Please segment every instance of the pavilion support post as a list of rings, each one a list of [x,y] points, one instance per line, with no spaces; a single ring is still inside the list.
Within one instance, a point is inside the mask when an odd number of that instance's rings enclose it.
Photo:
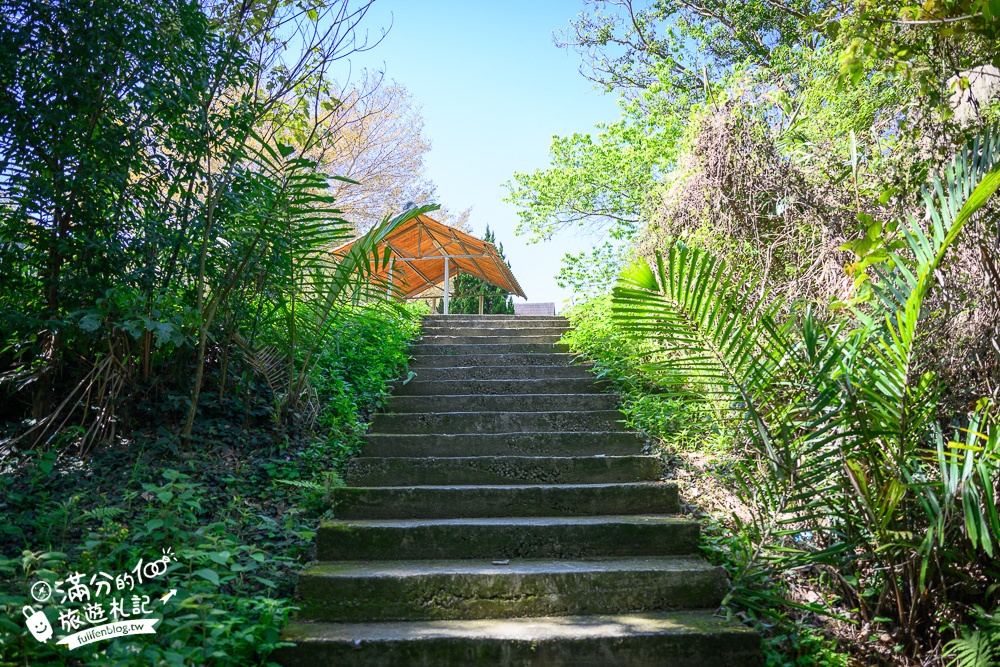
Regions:
[[[484,313],[484,295],[480,294],[478,298],[479,304],[479,314],[481,317]]]
[[[449,313],[449,301],[450,271],[450,264],[449,257],[445,257],[444,266],[444,280],[443,303],[443,314],[448,315]]]
[[[389,264],[388,277],[387,296],[387,300],[391,299],[392,295],[393,273],[394,257],[390,257]]]

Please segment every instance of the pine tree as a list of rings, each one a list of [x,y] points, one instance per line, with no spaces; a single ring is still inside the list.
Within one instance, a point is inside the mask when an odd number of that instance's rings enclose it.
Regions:
[[[454,284],[454,294],[484,294],[483,314],[514,314],[512,298],[505,290],[471,274],[464,272],[455,277]],[[450,300],[449,311],[455,314],[479,314],[479,300],[478,296],[456,297]],[[496,243],[492,230],[487,226],[483,240],[494,245],[501,259],[509,266],[504,253],[502,244]]]

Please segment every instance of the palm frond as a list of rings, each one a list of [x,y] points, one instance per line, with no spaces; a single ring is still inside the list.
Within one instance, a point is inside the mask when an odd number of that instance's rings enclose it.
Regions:
[[[947,643],[944,649],[946,655],[952,657],[948,663],[949,667],[996,667],[1000,658],[1000,635],[988,633],[981,630],[977,630],[967,634],[963,634]]]
[[[654,371],[670,367],[673,373],[667,377],[683,378],[688,390],[724,404],[729,411],[747,416],[757,437],[775,464],[780,465],[782,458],[774,448],[775,439],[766,412],[777,408],[777,403],[767,400],[778,379],[777,374],[789,352],[788,342],[774,316],[779,304],[764,306],[764,300],[755,298],[755,285],[737,289],[725,264],[706,252],[681,246],[671,247],[665,258],[657,252],[657,274],[641,259],[623,273],[621,281],[613,292],[612,319],[622,330],[655,340],[659,348],[658,359],[646,368]]]

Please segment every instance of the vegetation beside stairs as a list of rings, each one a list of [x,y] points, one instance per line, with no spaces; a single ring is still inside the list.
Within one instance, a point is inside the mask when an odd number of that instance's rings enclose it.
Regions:
[[[496,316],[427,316],[420,340],[413,347],[412,379],[397,386],[388,412],[377,415],[361,454],[347,467],[347,487],[334,491],[336,521],[323,522],[317,534],[318,563],[300,573],[297,593],[300,612],[283,637],[296,643],[275,655],[282,665],[431,665],[468,663],[498,665],[761,665],[760,640],[754,631],[714,615],[727,590],[726,572],[698,556],[698,523],[679,516],[677,485],[659,480],[659,467],[638,436],[621,428],[616,396],[599,392],[593,379],[558,342],[568,327],[567,319]]]

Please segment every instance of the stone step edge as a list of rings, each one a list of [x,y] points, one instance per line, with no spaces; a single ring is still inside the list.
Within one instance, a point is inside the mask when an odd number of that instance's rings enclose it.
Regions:
[[[399,413],[387,411],[377,413],[377,415],[390,416],[404,416],[412,417],[420,415],[428,416],[435,415],[496,415],[500,414],[507,415],[539,415],[539,411],[507,411],[500,413],[493,411],[463,411],[405,412]],[[543,414],[559,415],[564,414],[568,415],[582,413],[603,416],[611,416],[611,413],[624,414],[623,410],[609,409],[596,410],[583,408],[579,410],[545,410]],[[482,395],[472,395],[477,397]],[[530,394],[526,396],[535,396]]]
[[[445,559],[378,561],[328,561],[311,565],[298,574],[297,603],[300,607],[299,618],[339,622],[445,620],[587,614],[613,614],[625,611],[656,611],[717,608],[728,587],[726,570],[699,557],[683,556],[578,558],[560,559]],[[443,595],[446,599],[439,608],[434,602]]]
[[[615,483],[627,483],[658,480],[660,476],[661,465],[659,457],[637,453],[607,455],[602,453],[570,455],[520,454],[480,455],[364,456],[352,459],[343,477],[349,486],[372,487],[387,484],[394,486],[406,486],[412,484],[456,484],[488,486],[518,484]]]
[[[497,327],[453,326],[423,326],[420,331],[420,336],[500,336],[498,337],[529,335],[562,335],[571,330],[567,326],[510,327],[503,328]],[[475,332],[473,333],[455,333],[457,332]]]
[[[550,393],[526,393],[522,394],[516,393],[490,394],[423,394],[418,397],[422,399],[428,399],[436,397],[463,398],[479,398],[493,396],[508,398],[526,398],[537,399],[538,397],[555,396],[570,398],[575,397],[584,397],[589,400],[596,395],[593,393],[574,393],[552,392]],[[596,396],[606,396],[617,397],[613,392],[598,392]],[[416,396],[405,396],[405,398],[416,398]],[[510,382],[512,381],[502,380],[504,382]],[[455,381],[458,382],[466,382],[464,381]]]
[[[633,667],[668,664],[674,667],[761,667],[764,663],[760,637],[750,629],[713,618],[709,612],[662,612],[644,614],[546,617],[498,620],[393,622],[352,625],[348,624],[292,622],[285,630],[281,638],[297,645],[279,649],[272,657],[286,667],[315,667],[332,663],[345,667],[388,667],[401,664],[416,667],[439,667],[443,665],[494,665],[498,667],[537,667],[558,665],[580,667],[595,667],[612,664]]]
[[[386,577],[390,579],[418,576],[474,576],[575,575],[583,573],[648,572],[665,573],[692,572],[717,574],[725,572],[723,568],[712,564],[694,554],[675,556],[649,556],[597,557],[563,559],[549,558],[521,558],[509,559],[505,562],[494,562],[487,559],[445,559],[362,561],[326,561],[316,562],[300,571],[299,578],[324,578],[328,577],[357,579]]]
[[[595,383],[607,383],[611,382],[591,375],[574,377],[548,377],[526,378],[495,378],[485,379],[473,378],[465,379],[431,380],[421,379],[418,373],[414,378],[404,384],[404,379],[392,380],[390,384],[397,387],[427,382],[442,383],[450,383],[454,385],[463,384],[487,385],[491,383],[562,383],[573,382],[578,383],[587,381]],[[460,370],[464,368],[469,369],[474,369],[478,371],[492,369],[505,369],[507,366],[473,366],[471,367],[450,367],[451,369]],[[536,366],[530,368],[549,369],[563,369],[567,366]],[[586,370],[583,366],[578,368]]]
[[[445,438],[449,439],[470,438],[502,438],[513,436],[520,438],[528,438],[542,436],[565,436],[577,439],[584,437],[596,438],[610,436],[620,437],[625,436],[633,436],[643,443],[648,438],[643,434],[625,430],[595,430],[593,431],[518,431],[462,434],[436,434],[424,433],[408,434],[367,432],[362,435],[366,438],[372,437],[379,438],[396,437],[419,438]],[[421,414],[419,413],[400,413],[404,414]]]
[[[697,520],[683,515],[675,514],[644,514],[642,515],[602,515],[571,517],[560,516],[546,517],[490,517],[427,519],[411,519],[339,520],[333,519],[323,520],[318,527],[336,530],[343,528],[398,528],[402,529],[420,526],[463,527],[467,526],[486,527],[499,525],[506,526],[557,526],[568,525],[573,526],[588,525],[601,526],[615,524],[644,525],[700,525]]]
[[[444,394],[392,394],[389,403],[390,409],[396,401],[403,399],[403,404],[425,402],[437,400],[443,404],[467,399],[469,402],[482,401],[513,402],[521,401],[528,402],[543,400],[558,401],[568,401],[579,400],[581,404],[594,403],[605,401],[610,405],[617,405],[620,397],[611,392],[541,393],[502,393],[488,394],[484,393]],[[594,407],[583,407],[567,410],[553,410],[549,408],[544,408],[544,412],[568,412],[593,411]],[[407,414],[439,414],[433,413],[408,411]],[[536,410],[521,410],[518,412],[539,412]],[[466,410],[451,410],[450,412],[469,412]],[[378,414],[391,414],[391,409]]]
[[[563,370],[567,368],[578,368],[585,371],[589,371],[594,367],[590,364],[580,363],[582,364],[540,364],[520,367],[528,368],[533,371],[556,370]],[[474,370],[478,372],[484,372],[488,370],[506,369],[510,368],[510,364],[496,364],[492,365],[482,364],[483,365],[451,366],[444,367],[453,373],[462,370]],[[421,355],[420,358],[435,357],[453,359],[458,356],[470,356],[475,357],[494,356],[500,359],[509,355]],[[567,357],[574,356],[567,354],[557,353],[553,356]],[[523,378],[542,380],[549,379],[541,376],[536,378]],[[418,376],[411,381],[419,380],[419,369],[417,369]],[[402,379],[394,381],[401,382]]]
[[[676,487],[676,482],[670,481],[644,481],[640,482],[614,482],[587,484],[578,483],[564,484],[536,484],[532,485],[520,484],[489,485],[477,484],[453,485],[412,485],[367,487],[361,486],[345,486],[336,488],[343,489],[364,490],[386,492],[407,489],[419,489],[423,491],[435,491],[440,490],[457,491],[482,490],[494,491],[513,490],[526,490],[533,492],[549,489],[592,489],[614,487],[623,487],[627,489],[652,487],[667,488]]]
[[[615,461],[640,459],[645,460],[660,460],[656,455],[638,453],[632,454],[549,455],[527,455],[509,454],[460,456],[456,455],[383,457],[373,456],[364,458],[371,460],[383,459],[396,461],[417,460],[441,460],[450,462],[465,461],[473,461],[491,459],[501,459],[505,461],[511,460],[515,462],[544,461],[553,461],[557,463],[584,460],[598,459]]]
[[[526,395],[523,389],[537,389],[537,393],[528,391],[527,395],[567,394],[566,389],[573,389],[576,395],[588,395],[608,393],[615,393],[604,389],[612,389],[611,385],[591,377],[555,377],[557,378],[521,379],[466,379],[432,380],[416,378],[405,384],[400,381],[391,383],[391,396],[442,396],[495,395],[499,396]]]
[[[316,537],[316,561],[321,562],[352,561],[455,559],[468,560],[527,559],[570,559],[616,557],[697,556],[701,525],[698,521],[675,514],[647,514],[636,516],[616,515],[573,517],[489,517],[466,519],[327,520],[320,524]]]
[[[622,638],[653,634],[713,634],[724,633],[742,637],[756,637],[756,631],[741,624],[730,622],[711,611],[679,611],[675,612],[654,612],[611,615],[553,616],[527,618],[363,623],[335,623],[292,621],[281,637],[287,641],[345,642],[354,645],[370,642],[396,641],[411,642],[432,639],[479,638],[531,643],[554,639],[589,639],[596,636]],[[600,635],[594,629],[603,630]]]

